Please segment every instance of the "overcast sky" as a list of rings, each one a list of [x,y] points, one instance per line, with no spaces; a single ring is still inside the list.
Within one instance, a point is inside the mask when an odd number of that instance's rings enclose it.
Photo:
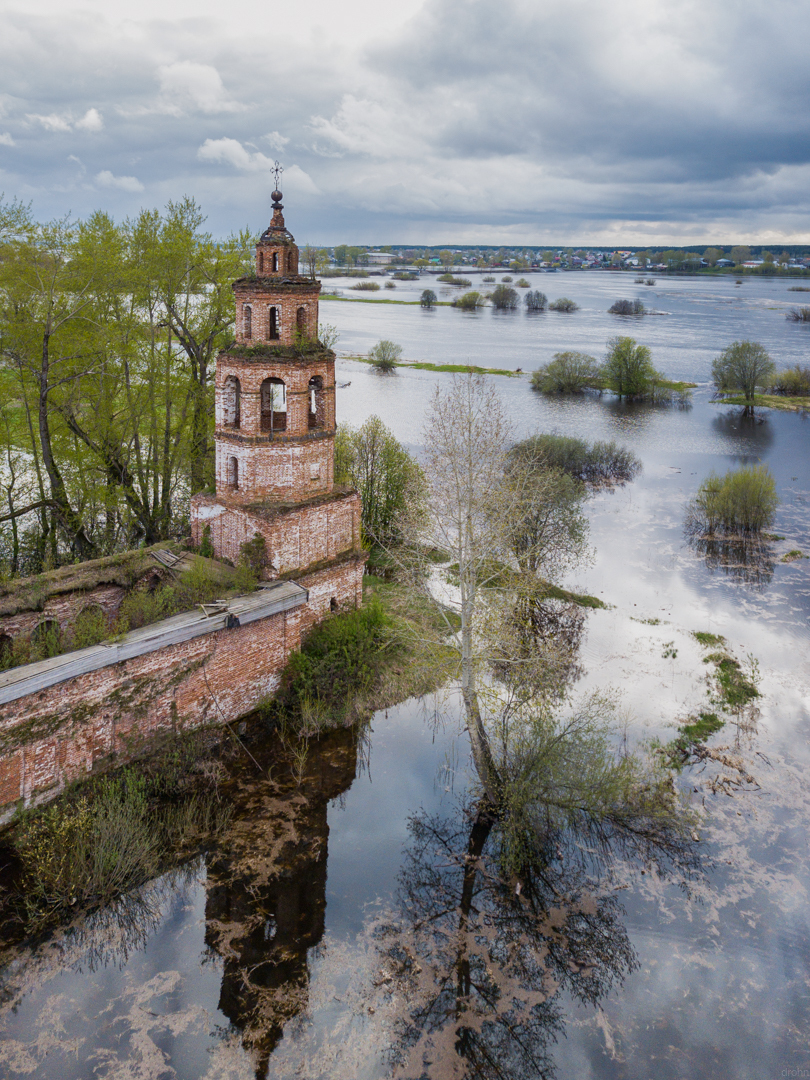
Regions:
[[[104,208],[119,217],[190,194],[199,200],[215,235],[268,223],[271,161],[281,159],[287,223],[301,243],[582,243],[628,245],[717,242],[810,243],[810,0],[348,0],[243,0],[233,4],[196,0],[3,0],[0,12],[0,191],[31,203],[39,218]]]

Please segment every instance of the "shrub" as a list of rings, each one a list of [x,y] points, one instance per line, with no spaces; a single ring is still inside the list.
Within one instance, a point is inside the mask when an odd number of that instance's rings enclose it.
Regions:
[[[633,300],[621,299],[615,301],[608,310],[609,313],[626,316],[633,315],[643,315],[645,310],[643,303],[637,299]]]
[[[510,453],[528,459],[537,466],[558,469],[579,480],[596,485],[630,482],[641,470],[641,462],[629,449],[617,445],[614,441],[606,442],[597,441],[590,446],[586,441],[574,437],[549,434],[538,434],[517,444]]]
[[[391,280],[387,280],[384,285],[385,289],[396,289],[396,283]]]
[[[554,301],[549,304],[549,309],[554,311],[565,312],[572,312],[579,309],[579,305],[569,298],[562,297]]]
[[[278,706],[294,715],[300,714],[303,706],[319,705],[340,711],[346,721],[353,719],[353,699],[369,691],[381,666],[388,621],[379,598],[373,595],[370,601],[362,608],[327,619],[315,627],[298,652],[292,654],[283,675],[277,697]]]
[[[652,286],[656,285],[656,279],[652,278],[647,278],[644,283],[647,286]]]
[[[729,471],[721,477],[713,473],[702,482],[687,512],[687,527],[692,531],[706,534],[727,533],[739,534],[760,532],[772,523],[779,502],[774,478],[766,466],[758,465]]]
[[[528,311],[543,311],[546,309],[548,302],[546,295],[538,290],[531,290],[523,297]]]
[[[764,347],[753,341],[738,341],[726,348],[714,361],[712,367],[712,376],[715,387],[721,394],[738,393],[743,395],[746,405],[746,411],[752,411],[757,387],[765,385],[775,371],[775,366]]]
[[[518,306],[519,298],[517,291],[507,285],[498,284],[493,290],[490,297],[492,303],[495,308],[499,310],[513,310]]]
[[[209,603],[222,593],[223,587],[219,574],[217,564],[200,559],[195,559],[190,567],[183,572],[179,582],[173,591],[175,595],[175,606],[178,611],[189,610],[199,604]]]
[[[774,372],[764,387],[773,393],[794,396],[810,396],[810,367],[803,367],[798,364],[789,369]]]
[[[269,561],[265,539],[260,533],[256,532],[252,540],[243,542],[240,546],[240,556],[236,570],[235,584],[237,589],[244,592],[252,591],[263,576]]]
[[[398,271],[393,274],[393,276],[396,280],[409,281],[418,280],[418,274],[406,271]]]
[[[99,643],[110,636],[110,622],[108,616],[99,605],[91,605],[80,612],[73,625],[71,635],[70,648],[77,650],[89,647]]]
[[[461,277],[457,277],[450,273],[445,273],[438,276],[437,280],[443,283],[453,285],[455,286],[468,287],[472,284],[471,280]]]
[[[212,532],[210,523],[203,527],[199,553],[203,558],[214,558],[215,552],[211,538]]]
[[[125,596],[119,609],[116,629],[121,633],[140,628],[175,614],[177,609],[174,591],[170,586],[164,586],[152,592],[145,590],[134,590]]]
[[[606,387],[620,396],[631,397],[639,397],[650,396],[656,383],[662,378],[652,365],[650,348],[637,344],[631,337],[618,337],[609,341],[609,350],[603,369]]]
[[[515,284],[518,288],[526,288],[526,289],[530,288],[530,283],[526,278],[520,277]]]
[[[369,281],[361,281],[351,287],[351,289],[359,291],[380,291],[380,286],[377,282]]]
[[[793,308],[787,312],[786,317],[788,320],[796,322],[810,322],[810,307],[806,306],[798,308]]]
[[[514,280],[513,279],[511,275],[506,275],[501,278],[502,283],[510,283]]]
[[[474,310],[481,306],[484,302],[483,298],[479,292],[473,290],[464,294],[453,301],[453,306],[467,311]]]
[[[395,368],[402,355],[402,347],[390,340],[382,339],[368,352],[368,358],[378,371],[386,373],[392,372]]]
[[[437,301],[436,293],[430,289],[426,289],[421,293],[420,300],[420,305],[424,308],[429,309],[433,308]]]
[[[532,389],[545,393],[581,393],[599,379],[599,365],[597,360],[589,355],[573,351],[555,353],[553,360],[533,373],[531,379]]]
[[[494,283],[496,279],[493,275],[485,275],[482,279],[484,283]]]

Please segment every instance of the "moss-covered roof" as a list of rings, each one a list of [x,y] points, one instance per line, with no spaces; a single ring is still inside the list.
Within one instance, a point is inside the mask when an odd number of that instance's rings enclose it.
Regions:
[[[241,359],[252,360],[288,360],[297,361],[321,357],[328,359],[335,359],[334,351],[328,349],[319,342],[309,342],[298,345],[275,345],[269,342],[258,342],[252,345],[234,344],[223,350],[220,354]]]
[[[69,565],[37,575],[0,582],[0,615],[14,615],[21,612],[41,610],[49,598],[75,592],[85,592],[104,585],[119,585],[128,589],[149,570],[158,566],[151,553],[159,549],[179,551],[180,547],[177,543],[169,541],[144,548],[127,551],[102,558]]]

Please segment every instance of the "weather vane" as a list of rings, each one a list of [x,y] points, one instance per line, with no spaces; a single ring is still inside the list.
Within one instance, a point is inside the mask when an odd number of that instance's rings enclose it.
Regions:
[[[284,170],[278,160],[276,160],[271,171],[274,176],[275,190],[280,190],[280,182],[281,176]]]

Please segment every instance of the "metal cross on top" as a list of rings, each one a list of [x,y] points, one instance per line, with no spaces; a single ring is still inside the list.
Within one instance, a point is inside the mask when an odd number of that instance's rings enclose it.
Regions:
[[[281,176],[284,170],[278,160],[276,160],[271,171],[274,177],[275,190],[280,190],[280,182]]]

